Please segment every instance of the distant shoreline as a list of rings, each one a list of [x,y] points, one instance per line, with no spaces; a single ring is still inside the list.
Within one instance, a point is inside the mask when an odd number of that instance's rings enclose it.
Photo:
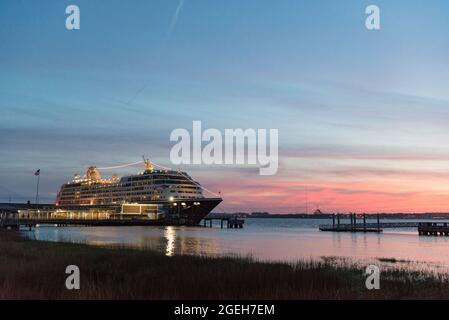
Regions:
[[[0,299],[276,299],[449,299],[448,277],[436,277],[424,272],[408,271],[400,268],[382,271],[381,290],[367,290],[365,286],[366,275],[363,268],[349,263],[337,264],[327,261],[299,261],[293,264],[277,262],[262,262],[251,258],[239,257],[176,256],[168,257],[154,251],[132,249],[124,247],[100,247],[83,244],[30,240],[16,231],[0,229],[0,260],[4,262],[0,266]],[[69,265],[77,265],[81,273],[81,289],[77,291],[67,290],[64,285],[66,276],[65,269]]]
[[[377,213],[367,213],[366,216],[367,219],[377,219],[377,215],[381,219],[430,219],[435,220],[439,219],[444,220],[446,219],[449,220],[449,213]],[[281,218],[296,219],[332,219],[332,214],[260,214],[238,213],[228,214],[240,216],[246,218],[272,218],[277,219]],[[349,219],[349,214],[339,214],[342,219]],[[223,213],[213,213],[209,216],[219,215],[223,215]],[[361,217],[363,213],[356,214]]]

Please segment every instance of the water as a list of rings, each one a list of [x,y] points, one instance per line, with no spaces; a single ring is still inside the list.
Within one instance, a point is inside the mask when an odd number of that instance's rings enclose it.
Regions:
[[[413,261],[441,267],[449,267],[449,237],[434,237],[418,236],[416,229],[385,229],[383,233],[344,233],[322,232],[318,231],[318,225],[330,222],[322,219],[246,219],[244,229],[221,229],[218,223],[211,228],[181,226],[177,227],[64,227],[60,228],[44,226],[30,232],[24,231],[30,238],[41,240],[73,242],[79,242],[97,245],[122,245],[157,250],[168,256],[181,254],[214,256],[229,255],[251,256],[263,260],[279,260],[292,262],[301,259],[318,259],[324,256],[335,256],[361,260],[367,260],[381,258],[394,258],[398,260]],[[401,222],[409,222],[418,220],[397,220]],[[383,221],[392,223],[394,220]]]

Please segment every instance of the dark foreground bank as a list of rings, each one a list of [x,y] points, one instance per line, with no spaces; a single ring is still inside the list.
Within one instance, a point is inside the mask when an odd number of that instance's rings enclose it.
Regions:
[[[105,248],[79,244],[34,241],[26,239],[16,232],[2,229],[0,233],[0,299],[7,299],[261,299],[411,299],[449,299],[449,282],[446,276],[435,277],[430,274],[400,270],[383,271],[381,275],[381,290],[367,290],[365,284],[366,277],[363,269],[350,265],[336,265],[330,262],[299,262],[294,265],[279,263],[267,263],[241,258],[215,258],[188,256],[167,257],[155,252],[123,248]],[[68,265],[75,265],[79,267],[81,275],[81,290],[67,290],[65,286],[66,277],[65,270]]]

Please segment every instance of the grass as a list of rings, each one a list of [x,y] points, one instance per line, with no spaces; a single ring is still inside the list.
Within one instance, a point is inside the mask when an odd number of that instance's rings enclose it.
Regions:
[[[0,299],[413,299],[449,299],[449,282],[446,276],[396,269],[381,271],[381,290],[366,290],[365,285],[365,276],[362,268],[349,263],[335,264],[331,258],[320,261],[300,261],[294,264],[261,262],[250,258],[227,257],[221,258],[186,256],[167,257],[156,252],[119,247],[107,248],[78,244],[35,241],[26,239],[16,232],[1,229],[0,234]],[[65,267],[72,264],[77,265],[81,272],[81,289],[69,291],[65,287]]]

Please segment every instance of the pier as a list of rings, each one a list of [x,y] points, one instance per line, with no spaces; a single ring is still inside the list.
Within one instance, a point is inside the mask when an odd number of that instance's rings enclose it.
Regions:
[[[49,225],[58,227],[75,226],[143,226],[166,225],[167,223],[160,221],[161,222],[145,219],[120,219],[116,218],[102,219],[80,219],[42,218],[27,218],[8,217],[0,219],[0,227],[18,229],[21,227],[26,227],[30,229],[39,225]]]
[[[74,226],[149,226],[180,225],[201,226],[200,222],[204,211],[212,209],[212,205],[208,206],[207,200],[194,201],[184,200],[178,203],[174,202],[170,202],[170,206],[162,218],[157,210],[159,210],[158,203],[142,204],[100,205],[94,206],[87,209],[77,206],[65,209],[60,209],[51,204],[42,204],[38,206],[31,204],[0,204],[0,227],[17,229],[24,227],[30,229],[42,225],[59,227]],[[219,220],[221,228],[242,229],[245,221],[240,217],[236,215],[208,215],[203,220],[204,227],[208,225],[212,228],[213,220]],[[189,219],[198,219],[191,223]],[[187,213],[182,213],[185,211],[190,211]]]
[[[447,222],[443,223],[425,222],[423,223],[419,223],[418,226],[418,231],[419,235],[432,236],[449,236],[449,226]]]
[[[332,224],[320,225],[319,228],[320,231],[341,232],[374,232],[379,233],[383,232],[383,229],[390,228],[417,228],[419,224],[418,222],[381,222],[379,213],[376,216],[376,223],[368,223],[366,214],[363,214],[361,218],[362,222],[357,222],[357,215],[352,213],[349,216],[350,223],[340,223],[342,218],[348,215],[332,214]],[[448,231],[449,233],[449,226]]]
[[[333,214],[332,217],[332,225],[320,225],[319,228],[320,231],[344,232],[375,232],[379,233],[383,231],[380,225],[379,215],[377,215],[377,223],[373,224],[374,223],[367,223],[366,218],[366,214],[363,214],[363,223],[357,223],[357,218],[356,214],[349,214],[350,222],[349,224],[340,224],[340,216],[338,213],[337,215]]]
[[[201,219],[222,199],[216,199],[208,198],[199,200],[165,201],[152,201],[148,203],[136,204],[137,203],[127,204],[98,205],[86,207],[78,206],[60,208],[51,204],[39,205],[27,203],[23,204],[17,203],[5,204],[0,202],[0,227],[9,228],[15,228],[26,227],[30,229],[39,225],[61,226],[151,226],[180,225],[199,226]]]
[[[203,226],[207,228],[207,224],[209,224],[209,227],[212,228],[213,222],[213,220],[217,220],[220,221],[220,225],[223,230],[224,226],[224,222],[225,223],[227,228],[232,228],[239,229],[243,228],[244,221],[245,220],[235,216],[216,216],[212,217],[207,217],[203,219]]]
[[[22,226],[26,227],[30,229],[39,225],[50,225],[59,227],[74,226],[144,226],[167,225],[167,221],[157,221],[139,218],[124,219],[116,218],[103,218],[98,219],[86,218],[81,219],[79,218],[48,218],[44,217],[40,218],[28,218],[8,217],[0,218],[0,227],[18,229]],[[214,219],[220,221],[221,228],[224,228],[239,229],[243,228],[244,220],[236,217],[215,217],[211,218],[207,218],[203,219],[203,227],[212,227]],[[172,223],[171,225],[176,225],[176,223]]]

